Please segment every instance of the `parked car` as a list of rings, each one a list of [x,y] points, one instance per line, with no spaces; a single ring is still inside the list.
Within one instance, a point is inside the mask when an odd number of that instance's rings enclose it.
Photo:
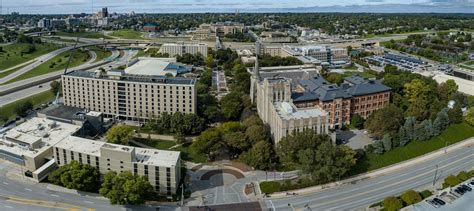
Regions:
[[[467,183],[468,186],[472,188],[474,188],[474,181],[469,182],[471,183]]]
[[[440,207],[440,205],[432,200],[426,200],[426,202],[436,208]]]
[[[464,184],[460,186],[462,187],[462,188],[470,192],[471,191],[473,190],[468,186]]]
[[[464,194],[464,191],[460,188],[459,187],[454,190],[455,192],[455,193],[461,194],[459,195],[462,195]]]
[[[433,202],[434,201],[441,205],[445,205],[446,203],[442,200],[438,198],[434,197],[436,198],[433,198]]]

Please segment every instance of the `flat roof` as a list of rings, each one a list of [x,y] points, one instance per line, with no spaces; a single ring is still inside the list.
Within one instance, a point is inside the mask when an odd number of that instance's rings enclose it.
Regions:
[[[180,152],[179,151],[175,151],[161,150],[153,149],[141,148],[135,147],[135,163],[139,163],[148,165],[159,166],[171,167],[176,166],[180,156]]]
[[[278,102],[274,103],[275,108],[280,117],[285,120],[298,119],[312,118],[316,117],[327,116],[327,114],[325,111],[315,107],[307,108],[296,108],[293,103],[283,102]]]
[[[34,157],[40,154],[44,151],[50,148],[57,143],[79,130],[81,126],[56,121],[44,118],[34,117],[25,122],[11,129],[4,134],[0,136],[0,149],[20,156],[25,155],[23,156]],[[17,136],[19,135],[23,136],[22,141],[29,142],[35,142],[36,140],[40,140],[38,147],[34,148],[30,148],[26,146],[21,146],[20,144],[7,140],[6,137],[11,136]]]
[[[61,141],[54,146],[68,150],[82,153],[87,154],[94,156],[100,156],[100,149],[106,142],[95,141],[90,139],[73,136],[69,136]]]
[[[142,75],[157,76],[163,76],[169,73],[173,74],[175,77],[176,73],[177,72],[170,71],[166,71],[167,66],[172,62],[176,62],[176,59],[172,58],[152,58],[140,57],[135,63],[125,69],[124,72],[127,74]]]
[[[193,79],[181,77],[154,76],[146,75],[140,75],[126,74],[121,70],[115,70],[111,71],[108,71],[107,74],[111,72],[115,72],[120,79],[116,79],[110,78],[106,75],[98,76],[96,72],[80,71],[74,71],[64,74],[64,76],[88,78],[98,79],[102,80],[125,81],[135,82],[142,83],[159,83],[164,84],[187,85],[193,85],[196,83],[196,79]]]

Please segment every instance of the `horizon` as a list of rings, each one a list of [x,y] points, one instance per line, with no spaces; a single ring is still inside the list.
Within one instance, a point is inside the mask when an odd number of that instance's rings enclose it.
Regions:
[[[114,0],[47,0],[35,1],[31,0],[21,3],[11,0],[3,0],[1,3],[1,14],[9,14],[12,12],[18,12],[21,14],[55,14],[59,15],[64,14],[95,13],[104,7],[108,8],[110,13],[128,13],[133,11],[136,13],[159,14],[182,13],[232,13],[238,10],[241,13],[312,13],[316,12],[327,13],[425,13],[474,13],[474,0],[362,0],[335,0],[331,2],[316,0],[303,0],[298,2],[294,2],[285,0],[242,0],[238,3],[227,1],[215,0]]]

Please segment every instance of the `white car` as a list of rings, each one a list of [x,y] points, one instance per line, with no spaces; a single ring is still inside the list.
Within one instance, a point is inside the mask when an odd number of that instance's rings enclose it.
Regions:
[[[472,188],[474,188],[474,181],[470,181],[472,182],[466,183],[466,185]]]

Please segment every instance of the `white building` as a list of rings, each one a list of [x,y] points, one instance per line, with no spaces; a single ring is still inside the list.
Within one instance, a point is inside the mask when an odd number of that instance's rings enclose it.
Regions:
[[[161,46],[160,51],[163,54],[167,53],[170,57],[181,56],[184,54],[188,53],[193,55],[197,55],[199,53],[205,58],[207,57],[208,51],[208,45],[203,43],[191,44],[193,43],[166,43]]]

